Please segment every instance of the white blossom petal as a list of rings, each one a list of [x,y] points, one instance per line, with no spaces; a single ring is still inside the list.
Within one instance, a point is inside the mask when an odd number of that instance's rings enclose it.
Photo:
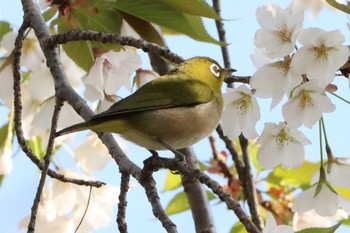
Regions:
[[[260,119],[260,113],[259,106],[255,98],[248,87],[242,85],[238,87],[238,88],[223,95],[225,107],[221,121],[222,121],[222,125],[224,134],[232,138],[236,137],[242,133],[248,138],[252,139],[258,136],[255,127],[256,122]]]

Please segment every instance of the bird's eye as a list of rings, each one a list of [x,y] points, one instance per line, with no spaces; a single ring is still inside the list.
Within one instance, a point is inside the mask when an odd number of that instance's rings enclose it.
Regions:
[[[221,76],[220,75],[220,70],[219,66],[213,63],[213,64],[210,65],[210,69],[211,73],[217,77]]]

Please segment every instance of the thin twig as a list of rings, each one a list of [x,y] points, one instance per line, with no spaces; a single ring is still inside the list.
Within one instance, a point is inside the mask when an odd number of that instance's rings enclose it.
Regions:
[[[248,140],[241,134],[239,137],[239,139],[242,151],[242,155],[244,163],[244,179],[245,183],[244,188],[244,195],[246,200],[247,200],[253,223],[261,230],[263,229],[263,222],[259,212],[259,205],[256,191],[251,170],[250,159],[250,157],[248,149]]]
[[[78,231],[85,217],[88,210],[88,208],[90,204],[92,192],[92,187],[90,186],[88,198],[86,206],[82,216],[74,232],[75,233]]]
[[[244,170],[244,166],[234,145],[231,139],[224,135],[221,125],[218,125],[217,129],[216,127],[216,132],[217,132],[220,138],[224,142],[227,149],[230,153],[235,164],[236,169],[239,176],[241,181],[242,181],[241,178],[242,179],[244,175],[243,168]]]
[[[217,148],[214,136],[209,136],[209,141],[213,152],[213,156],[216,162],[217,162],[217,166],[219,167],[221,173],[227,178],[228,178],[228,183],[229,185],[234,178],[234,176],[233,174],[230,170],[230,169],[225,162],[224,162],[218,158],[219,153],[220,153],[217,149]]]
[[[184,59],[178,55],[172,52],[167,48],[162,47],[154,43],[148,42],[144,40],[134,38],[130,36],[122,36],[117,34],[111,33],[105,33],[97,32],[89,30],[82,31],[71,31],[55,35],[49,38],[45,42],[46,46],[55,46],[58,44],[64,44],[73,41],[81,41],[86,40],[91,41],[95,41],[103,43],[116,43],[125,46],[130,46],[141,49],[146,52],[151,51],[175,63],[180,63],[184,61]]]
[[[251,77],[252,76],[238,76],[231,74],[227,76],[224,81],[228,84],[236,82],[242,83],[249,84]]]
[[[120,233],[127,233],[127,224],[125,220],[126,214],[127,200],[126,200],[128,189],[129,191],[130,174],[124,173],[121,174],[121,179],[120,190],[118,207],[117,222]]]
[[[30,222],[29,220],[28,229],[28,233],[34,232],[35,230],[35,223],[39,205],[41,198],[42,192],[44,187],[47,174],[51,160],[52,154],[54,147],[54,135],[57,127],[57,123],[59,118],[59,114],[63,105],[63,101],[60,99],[56,99],[56,103],[55,105],[51,123],[50,138],[49,136],[48,144],[45,156],[44,157],[44,164],[41,175],[34,201],[31,211]]]
[[[225,45],[221,47],[222,54],[225,67],[226,68],[231,68],[230,56],[229,55],[226,38],[226,34],[223,23],[221,19],[217,20],[215,20],[216,26],[218,33],[219,39],[220,41],[225,43]],[[213,7],[219,17],[221,17],[220,0],[213,0]]]
[[[239,174],[239,178],[243,188],[244,195],[247,200],[254,224],[262,231],[263,226],[260,215],[259,215],[257,198],[253,182],[252,177],[250,166],[249,154],[248,149],[248,140],[241,134],[239,138],[240,143],[242,150],[243,161],[244,163],[242,170],[242,165],[238,162],[239,160],[237,155],[232,154]],[[222,20],[216,20],[216,24],[220,40],[221,41],[226,43],[225,30],[223,25]],[[221,48],[224,61],[226,67],[230,67],[230,59],[228,51],[226,46],[222,46]],[[219,16],[220,16],[220,0],[213,0],[213,6]],[[237,78],[231,75],[230,77],[226,77],[224,81],[228,83],[228,80],[233,79],[237,82]],[[249,79],[245,78],[240,80],[249,83]],[[228,145],[227,141],[225,145]]]

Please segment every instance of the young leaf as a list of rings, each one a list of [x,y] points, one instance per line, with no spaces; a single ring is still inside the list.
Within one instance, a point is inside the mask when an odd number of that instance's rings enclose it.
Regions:
[[[220,18],[216,13],[212,7],[210,7],[208,3],[202,0],[160,0],[166,3],[171,5],[176,8],[180,11],[187,14],[200,16],[219,20]]]
[[[178,213],[185,211],[189,209],[189,205],[187,197],[185,193],[186,192],[180,192],[172,199],[166,208],[165,211],[168,215],[170,215]]]
[[[244,226],[241,222],[238,221],[231,229],[230,233],[246,233],[246,230]]]
[[[134,16],[153,23],[166,28],[171,29],[175,31],[180,32],[196,40],[212,43],[219,44],[221,45],[222,43],[212,38],[205,29],[202,22],[201,18],[197,15],[193,15],[182,12],[177,8],[173,6],[166,1],[140,0],[135,0],[131,1],[127,0],[117,0],[114,5],[119,11],[122,11]]]
[[[167,191],[174,190],[182,186],[181,176],[179,174],[175,174],[169,171],[168,170],[164,186],[162,191],[164,192]]]
[[[87,29],[102,32],[116,33],[120,33],[121,23],[121,18],[119,14],[113,9],[98,8],[93,6],[89,8],[81,8],[77,7],[71,9],[67,15],[61,16],[56,20],[53,21],[53,24],[57,24],[59,33],[65,32],[71,30],[85,30]],[[71,58],[82,68],[87,72],[95,61],[94,50],[101,51],[105,51],[113,49],[116,50],[120,50],[121,46],[113,44],[104,44],[95,42],[85,41],[81,41],[77,42],[71,42],[63,45],[64,50],[68,55]]]
[[[165,211],[168,215],[176,214],[187,210],[190,208],[188,200],[185,191],[184,193],[183,191],[179,193],[175,195],[175,196],[170,202],[166,208]],[[216,199],[216,196],[209,191],[206,191],[208,198],[208,200],[211,200]]]
[[[141,37],[147,41],[152,42],[164,47],[165,45],[163,39],[159,33],[154,27],[152,24],[142,19],[129,14],[122,11],[118,11],[121,16]]]
[[[4,35],[12,30],[9,23],[8,22],[0,21],[0,41],[1,41]]]
[[[274,171],[270,173],[266,179],[267,182],[284,186],[288,186],[305,189],[309,187],[310,182],[312,175],[316,172],[319,167],[319,164],[306,161],[299,168],[293,169],[285,169],[281,166],[278,167],[274,169]]]
[[[335,233],[335,231],[339,228],[342,223],[343,222],[339,222],[339,223],[331,227],[327,228],[308,228],[298,231],[294,232],[297,233]]]
[[[52,19],[57,13],[57,7],[51,7],[48,9],[42,14],[46,22]]]

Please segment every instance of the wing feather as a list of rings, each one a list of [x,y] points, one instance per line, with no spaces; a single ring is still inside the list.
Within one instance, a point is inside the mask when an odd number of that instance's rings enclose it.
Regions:
[[[102,118],[115,117],[121,116],[125,114],[157,109],[179,107],[190,106],[210,102],[213,98],[214,93],[209,86],[199,80],[192,79],[185,76],[183,77],[174,77],[171,75],[167,75],[146,84],[136,91],[136,92],[112,105],[108,110],[94,116],[91,120],[98,120]],[[177,80],[182,79],[184,80]]]

